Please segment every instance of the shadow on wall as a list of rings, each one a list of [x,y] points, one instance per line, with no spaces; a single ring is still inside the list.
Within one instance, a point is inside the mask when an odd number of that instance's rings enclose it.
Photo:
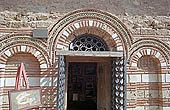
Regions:
[[[3,89],[2,107],[5,109],[8,109],[9,105],[8,96],[7,91],[15,88],[15,81],[18,65],[22,62],[24,63],[25,69],[27,73],[29,84],[31,88],[37,87],[41,87],[42,88],[42,92],[43,108],[48,108],[53,109],[56,104],[56,86],[57,82],[56,73],[56,69],[42,68],[40,68],[40,64],[38,60],[32,54],[26,53],[18,53],[14,55],[8,58],[8,59],[6,62],[5,68],[3,76],[4,80]],[[24,86],[24,81],[22,79],[21,83],[23,89]],[[34,109],[38,109],[38,110],[40,109],[36,108]]]
[[[162,110],[162,91],[161,74],[161,65],[159,59],[155,58],[152,56],[147,55],[142,57],[138,60],[138,68],[141,69],[142,75],[142,84],[137,88],[139,88],[138,91],[143,89],[144,93],[144,95],[140,97],[138,97],[139,100],[144,99],[144,101],[142,102],[143,101],[136,102],[140,104],[142,103],[144,104],[142,105],[147,105],[149,106],[143,106],[148,110]]]

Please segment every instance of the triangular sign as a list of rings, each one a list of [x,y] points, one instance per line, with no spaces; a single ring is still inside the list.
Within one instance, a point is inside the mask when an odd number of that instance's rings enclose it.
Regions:
[[[28,79],[27,78],[25,70],[24,65],[22,62],[19,67],[18,67],[16,79],[15,89],[18,90],[20,90],[21,78],[22,74],[23,76],[23,77],[26,87],[26,89],[29,89]]]

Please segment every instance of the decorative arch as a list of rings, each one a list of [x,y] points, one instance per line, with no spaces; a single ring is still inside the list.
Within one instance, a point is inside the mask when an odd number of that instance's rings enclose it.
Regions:
[[[71,42],[69,46],[69,50],[76,51],[108,51],[108,47],[104,41],[97,36],[89,34],[84,34],[80,36],[79,36]]]
[[[32,35],[26,34],[9,34],[11,35],[3,36],[0,40],[1,43],[0,48],[0,68],[4,68],[5,66],[5,64],[8,58],[18,53],[30,53],[37,58],[40,63],[40,68],[46,68],[50,66],[51,65],[49,60],[48,55],[46,51],[47,50],[47,46],[41,41],[37,39],[34,39],[30,37]]]
[[[130,50],[130,52],[128,62],[131,62],[130,66],[137,66],[137,62],[142,56],[149,55],[159,59],[161,64],[161,66],[168,66],[170,63],[169,56],[170,58],[170,47],[169,47],[163,42],[157,39],[151,38],[142,38],[144,39],[139,39],[139,40],[135,42]]]
[[[116,17],[106,12],[101,11],[92,9],[80,9],[82,10],[77,10],[70,13],[69,13],[63,17],[55,24],[53,26],[49,31],[49,36],[48,42],[50,53],[50,57],[55,57],[55,52],[57,47],[57,49],[63,49],[61,50],[67,49],[67,46],[69,42],[68,39],[70,35],[73,35],[75,38],[75,36],[74,32],[79,29],[82,28],[86,29],[86,33],[87,32],[91,31],[86,27],[101,29],[99,30],[104,31],[105,34],[109,34],[110,38],[108,36],[107,39],[109,39],[114,40],[116,43],[117,51],[123,51],[127,58],[128,56],[128,51],[131,46],[133,42],[132,36],[131,34],[123,23]]]

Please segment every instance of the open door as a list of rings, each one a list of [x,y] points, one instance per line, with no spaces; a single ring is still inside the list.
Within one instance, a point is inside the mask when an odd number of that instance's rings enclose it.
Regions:
[[[97,110],[126,110],[126,64],[125,60],[127,60],[123,57],[112,57],[111,60],[104,62],[98,62],[98,58],[93,58],[93,61],[97,61],[97,79],[96,77],[97,82],[96,86],[97,92],[97,107],[96,105]],[[57,95],[57,110],[66,110],[67,108],[67,104],[66,99],[67,101],[67,96],[66,94],[67,92],[65,88],[66,88],[66,73],[65,68],[66,70],[65,63],[65,57],[63,56],[59,56],[58,59],[58,76]],[[84,87],[91,88],[91,84]],[[75,96],[74,100],[77,100],[76,95],[75,93],[74,97]],[[85,81],[85,86],[87,82],[88,84],[88,81]],[[91,93],[90,91],[88,95],[91,97],[90,95]],[[79,59],[78,58],[77,56],[75,60]],[[82,74],[86,74],[88,73],[84,73]],[[84,98],[79,98],[82,99]]]
[[[110,110],[110,104],[111,94],[110,96],[111,92],[111,84],[110,86],[111,79],[110,77],[111,63],[109,59],[108,62],[98,62],[97,73],[97,110]]]

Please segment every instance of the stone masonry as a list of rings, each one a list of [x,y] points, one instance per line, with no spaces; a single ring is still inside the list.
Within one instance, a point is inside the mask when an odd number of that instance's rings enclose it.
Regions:
[[[170,110],[170,62],[169,56],[170,50],[165,50],[170,48],[170,16],[151,16],[141,15],[143,16],[135,15],[131,16],[127,14],[122,15],[115,15],[118,19],[122,21],[131,33],[133,37],[134,44],[130,50],[129,55],[132,58],[128,60],[127,65],[127,110]],[[16,34],[21,34],[25,33],[32,37],[32,30],[38,28],[45,28],[49,29],[62,17],[68,14],[68,12],[51,12],[47,13],[43,12],[20,12],[4,11],[0,13],[0,40],[5,36]],[[38,86],[43,87],[43,95],[44,105],[40,108],[43,110],[55,109],[56,105],[56,95],[55,90],[56,82],[57,78],[55,77],[57,69],[53,67],[54,65],[49,66],[43,65],[45,61],[49,57],[38,56],[38,50],[37,50],[30,46],[25,47],[21,46],[21,47],[11,48],[11,54],[14,54],[18,52],[23,52],[34,53],[34,56],[29,56],[30,58],[35,57],[40,61],[39,74],[32,77],[32,86]],[[7,91],[15,86],[11,83],[8,83],[9,80],[14,82],[14,75],[6,75],[4,67],[5,66],[0,64],[0,110],[8,110],[8,102]],[[46,50],[48,45],[47,43],[47,39],[36,39],[31,37],[27,37],[33,40],[40,41],[40,44],[45,46],[44,50]],[[164,51],[159,51],[155,48],[152,48],[151,43],[155,43],[155,45],[164,50],[168,53],[164,56]],[[8,55],[10,56],[7,51],[4,56],[4,54],[0,57],[1,63],[7,61],[2,59],[8,59]],[[35,82],[39,80],[44,80],[45,84],[40,82],[39,86]],[[153,60],[141,56],[154,56]],[[54,97],[48,96],[50,95],[54,95]],[[140,48],[139,44],[143,45]],[[153,64],[153,67],[148,67]],[[160,44],[156,43],[160,41]],[[25,56],[23,54],[19,56]],[[144,64],[146,66],[140,66]],[[157,100],[158,102],[154,101],[152,100]],[[134,2],[137,4],[139,2]],[[47,54],[43,56],[48,56]],[[37,61],[34,59],[35,63]]]

